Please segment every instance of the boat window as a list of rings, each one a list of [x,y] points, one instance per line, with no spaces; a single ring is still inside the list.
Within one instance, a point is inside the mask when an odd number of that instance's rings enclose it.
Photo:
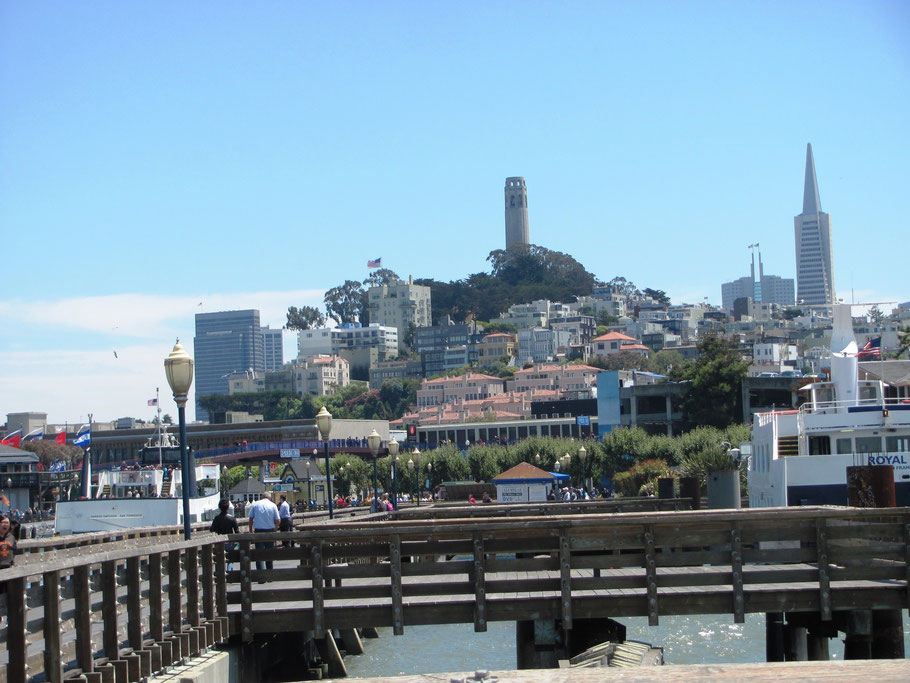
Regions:
[[[890,436],[886,437],[886,450],[890,453],[903,453],[910,452],[910,436],[906,435],[900,436]]]
[[[873,437],[856,437],[856,452],[865,454],[872,453],[878,453],[882,452],[881,438],[877,436]]]
[[[852,442],[852,438],[838,438],[836,441],[837,454],[851,454],[853,451]]]
[[[830,437],[826,435],[822,436],[814,436],[809,438],[809,455],[831,455],[831,450]]]

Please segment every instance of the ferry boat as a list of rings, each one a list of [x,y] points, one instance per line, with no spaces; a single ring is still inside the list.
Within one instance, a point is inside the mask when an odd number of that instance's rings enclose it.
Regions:
[[[88,499],[58,502],[56,507],[55,534],[68,534],[103,531],[112,531],[151,526],[157,527],[183,524],[183,479],[180,464],[180,449],[172,435],[161,427],[142,450],[141,463],[131,468],[105,470],[98,473],[97,484],[91,486]],[[208,521],[218,514],[219,490],[219,466],[215,464],[201,464],[194,467],[195,481],[189,500],[191,522]]]
[[[858,380],[857,346],[852,327],[851,306],[839,304],[834,307],[834,326],[831,342],[831,381],[812,382],[801,389],[809,394],[799,409],[758,413],[754,415],[748,472],[750,507],[814,505],[847,505],[847,466],[890,465],[893,469],[898,506],[910,506],[910,403],[905,399],[885,399],[882,380]]]

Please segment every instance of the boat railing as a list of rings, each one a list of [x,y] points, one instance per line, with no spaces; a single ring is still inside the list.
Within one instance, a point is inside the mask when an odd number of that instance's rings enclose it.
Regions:
[[[885,399],[884,403],[880,397],[849,400],[823,401],[811,402],[807,402],[801,405],[799,409],[802,414],[810,414],[841,413],[849,412],[850,409],[860,407],[873,408],[878,407],[883,408],[893,405],[910,405],[902,402],[907,399]]]

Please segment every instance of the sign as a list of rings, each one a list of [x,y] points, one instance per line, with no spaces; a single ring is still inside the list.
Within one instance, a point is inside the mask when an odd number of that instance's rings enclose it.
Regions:
[[[280,458],[287,459],[291,459],[300,458],[300,448],[288,448],[286,449],[280,449]]]
[[[528,493],[527,486],[521,485],[497,485],[497,500],[501,503],[519,503],[528,501]]]
[[[576,422],[577,426],[586,427],[591,427],[590,416],[576,416]]]

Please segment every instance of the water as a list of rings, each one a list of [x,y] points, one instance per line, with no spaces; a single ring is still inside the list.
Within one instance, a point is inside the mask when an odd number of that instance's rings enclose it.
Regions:
[[[475,633],[471,624],[407,627],[403,636],[394,636],[390,628],[379,629],[379,639],[364,639],[365,655],[346,658],[345,663],[350,677],[388,676],[485,670],[512,670],[516,664],[514,622],[490,622],[486,633]],[[763,614],[746,615],[745,624],[733,624],[730,617],[696,616],[661,616],[659,626],[649,627],[646,618],[622,618],[618,620],[627,626],[627,639],[647,642],[663,647],[665,664],[755,663],[765,661],[765,619]],[[831,660],[843,658],[842,640],[832,638],[829,642]],[[910,623],[904,610],[905,650],[910,654]]]

